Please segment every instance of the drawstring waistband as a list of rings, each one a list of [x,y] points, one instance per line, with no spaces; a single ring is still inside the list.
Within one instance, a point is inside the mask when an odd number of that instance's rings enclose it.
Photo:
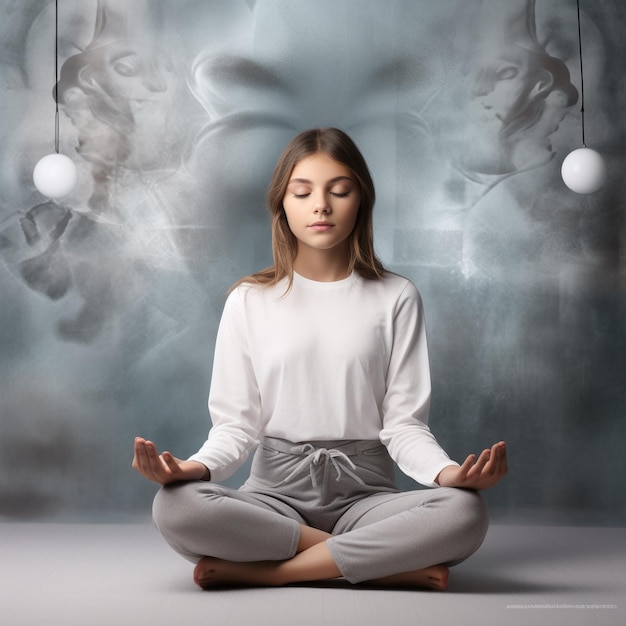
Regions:
[[[251,468],[251,475],[241,489],[245,491],[261,493],[290,502],[308,502],[307,506],[331,507],[343,498],[362,497],[366,494],[385,492],[394,493],[398,491],[393,481],[393,463],[384,445],[379,440],[313,440],[294,442],[281,438],[265,436],[261,440]]]
[[[361,485],[365,485],[364,481],[353,471],[357,468],[346,454],[336,449],[316,448],[310,444],[304,444],[303,449],[307,454],[304,458],[280,484],[281,485],[288,482],[294,477],[308,468],[314,489],[318,487],[315,468],[323,463],[331,462],[336,472],[336,476],[335,480],[338,482],[342,475],[342,470]]]

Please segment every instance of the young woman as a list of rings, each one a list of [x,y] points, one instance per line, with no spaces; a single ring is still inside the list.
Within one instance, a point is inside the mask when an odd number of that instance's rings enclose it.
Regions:
[[[239,281],[227,299],[217,338],[209,405],[213,425],[205,445],[188,460],[178,459],[142,438],[136,438],[133,467],[147,478],[164,486],[156,496],[153,510],[156,526],[174,549],[195,563],[194,580],[202,589],[228,585],[278,585],[343,577],[351,583],[446,589],[449,566],[470,556],[480,546],[487,529],[486,509],[478,491],[495,485],[507,472],[505,443],[500,442],[458,465],[442,450],[427,426],[431,386],[422,307],[417,289],[406,279],[386,271],[374,253],[372,235],[373,184],[366,163],[352,140],[340,130],[330,128],[303,132],[288,144],[275,169],[267,198],[272,219],[274,266]],[[217,484],[240,467],[258,442],[249,479],[238,491]],[[431,489],[401,492],[393,484],[393,460],[408,475]]]

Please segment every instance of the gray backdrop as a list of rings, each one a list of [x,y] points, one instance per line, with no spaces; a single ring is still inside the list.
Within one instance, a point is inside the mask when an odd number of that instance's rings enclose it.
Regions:
[[[425,299],[434,384],[431,426],[443,445],[458,460],[501,438],[509,443],[511,476],[487,495],[495,515],[512,520],[532,516],[576,522],[623,523],[626,506],[624,438],[625,378],[624,148],[626,95],[619,77],[626,60],[626,9],[618,0],[581,1],[587,144],[606,155],[610,179],[601,191],[587,196],[573,194],[560,180],[560,164],[567,153],[581,145],[580,80],[575,0],[176,0],[59,0],[61,151],[73,157],[79,169],[79,187],[66,199],[48,202],[32,185],[33,164],[54,148],[54,2],[1,0],[0,325],[0,514],[4,519],[124,519],[147,513],[155,487],[130,470],[133,436],[146,435],[183,458],[201,446],[209,426],[206,408],[215,331],[228,286],[239,277],[271,262],[263,195],[281,147],[298,131],[320,125],[340,126],[353,136],[369,161],[378,191],[376,214],[377,249],[388,266],[414,280]]]

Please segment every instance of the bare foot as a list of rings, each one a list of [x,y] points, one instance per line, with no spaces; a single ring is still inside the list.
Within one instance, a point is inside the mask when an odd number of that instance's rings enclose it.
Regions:
[[[275,586],[283,584],[276,575],[277,562],[233,562],[204,556],[196,565],[193,576],[195,584],[204,589],[239,586]]]
[[[198,563],[194,571],[194,582],[204,589],[227,586],[279,586],[293,583],[332,579],[341,575],[328,549],[325,541],[319,541],[320,536],[309,538],[314,544],[298,553],[293,557],[283,561],[237,562],[227,561],[209,557],[202,558]]]
[[[448,584],[449,570],[445,565],[437,565],[423,569],[407,572],[369,581],[367,584],[389,587],[401,587],[425,589],[437,590],[442,591],[446,589]]]
[[[193,576],[195,584],[204,589],[231,587],[266,586],[279,586],[297,582],[310,582],[318,580],[328,580],[341,575],[323,542],[310,548],[285,561],[241,562],[235,562],[204,556],[196,565]],[[369,581],[365,584],[388,587],[428,589],[444,591],[447,587],[449,571],[445,565],[438,565],[427,568],[393,575]]]

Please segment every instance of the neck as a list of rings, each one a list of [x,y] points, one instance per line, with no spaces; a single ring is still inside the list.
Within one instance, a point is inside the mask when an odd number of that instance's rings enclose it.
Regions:
[[[349,254],[347,248],[328,250],[320,250],[300,247],[293,265],[294,271],[306,278],[320,282],[333,282],[347,278],[349,271]]]

